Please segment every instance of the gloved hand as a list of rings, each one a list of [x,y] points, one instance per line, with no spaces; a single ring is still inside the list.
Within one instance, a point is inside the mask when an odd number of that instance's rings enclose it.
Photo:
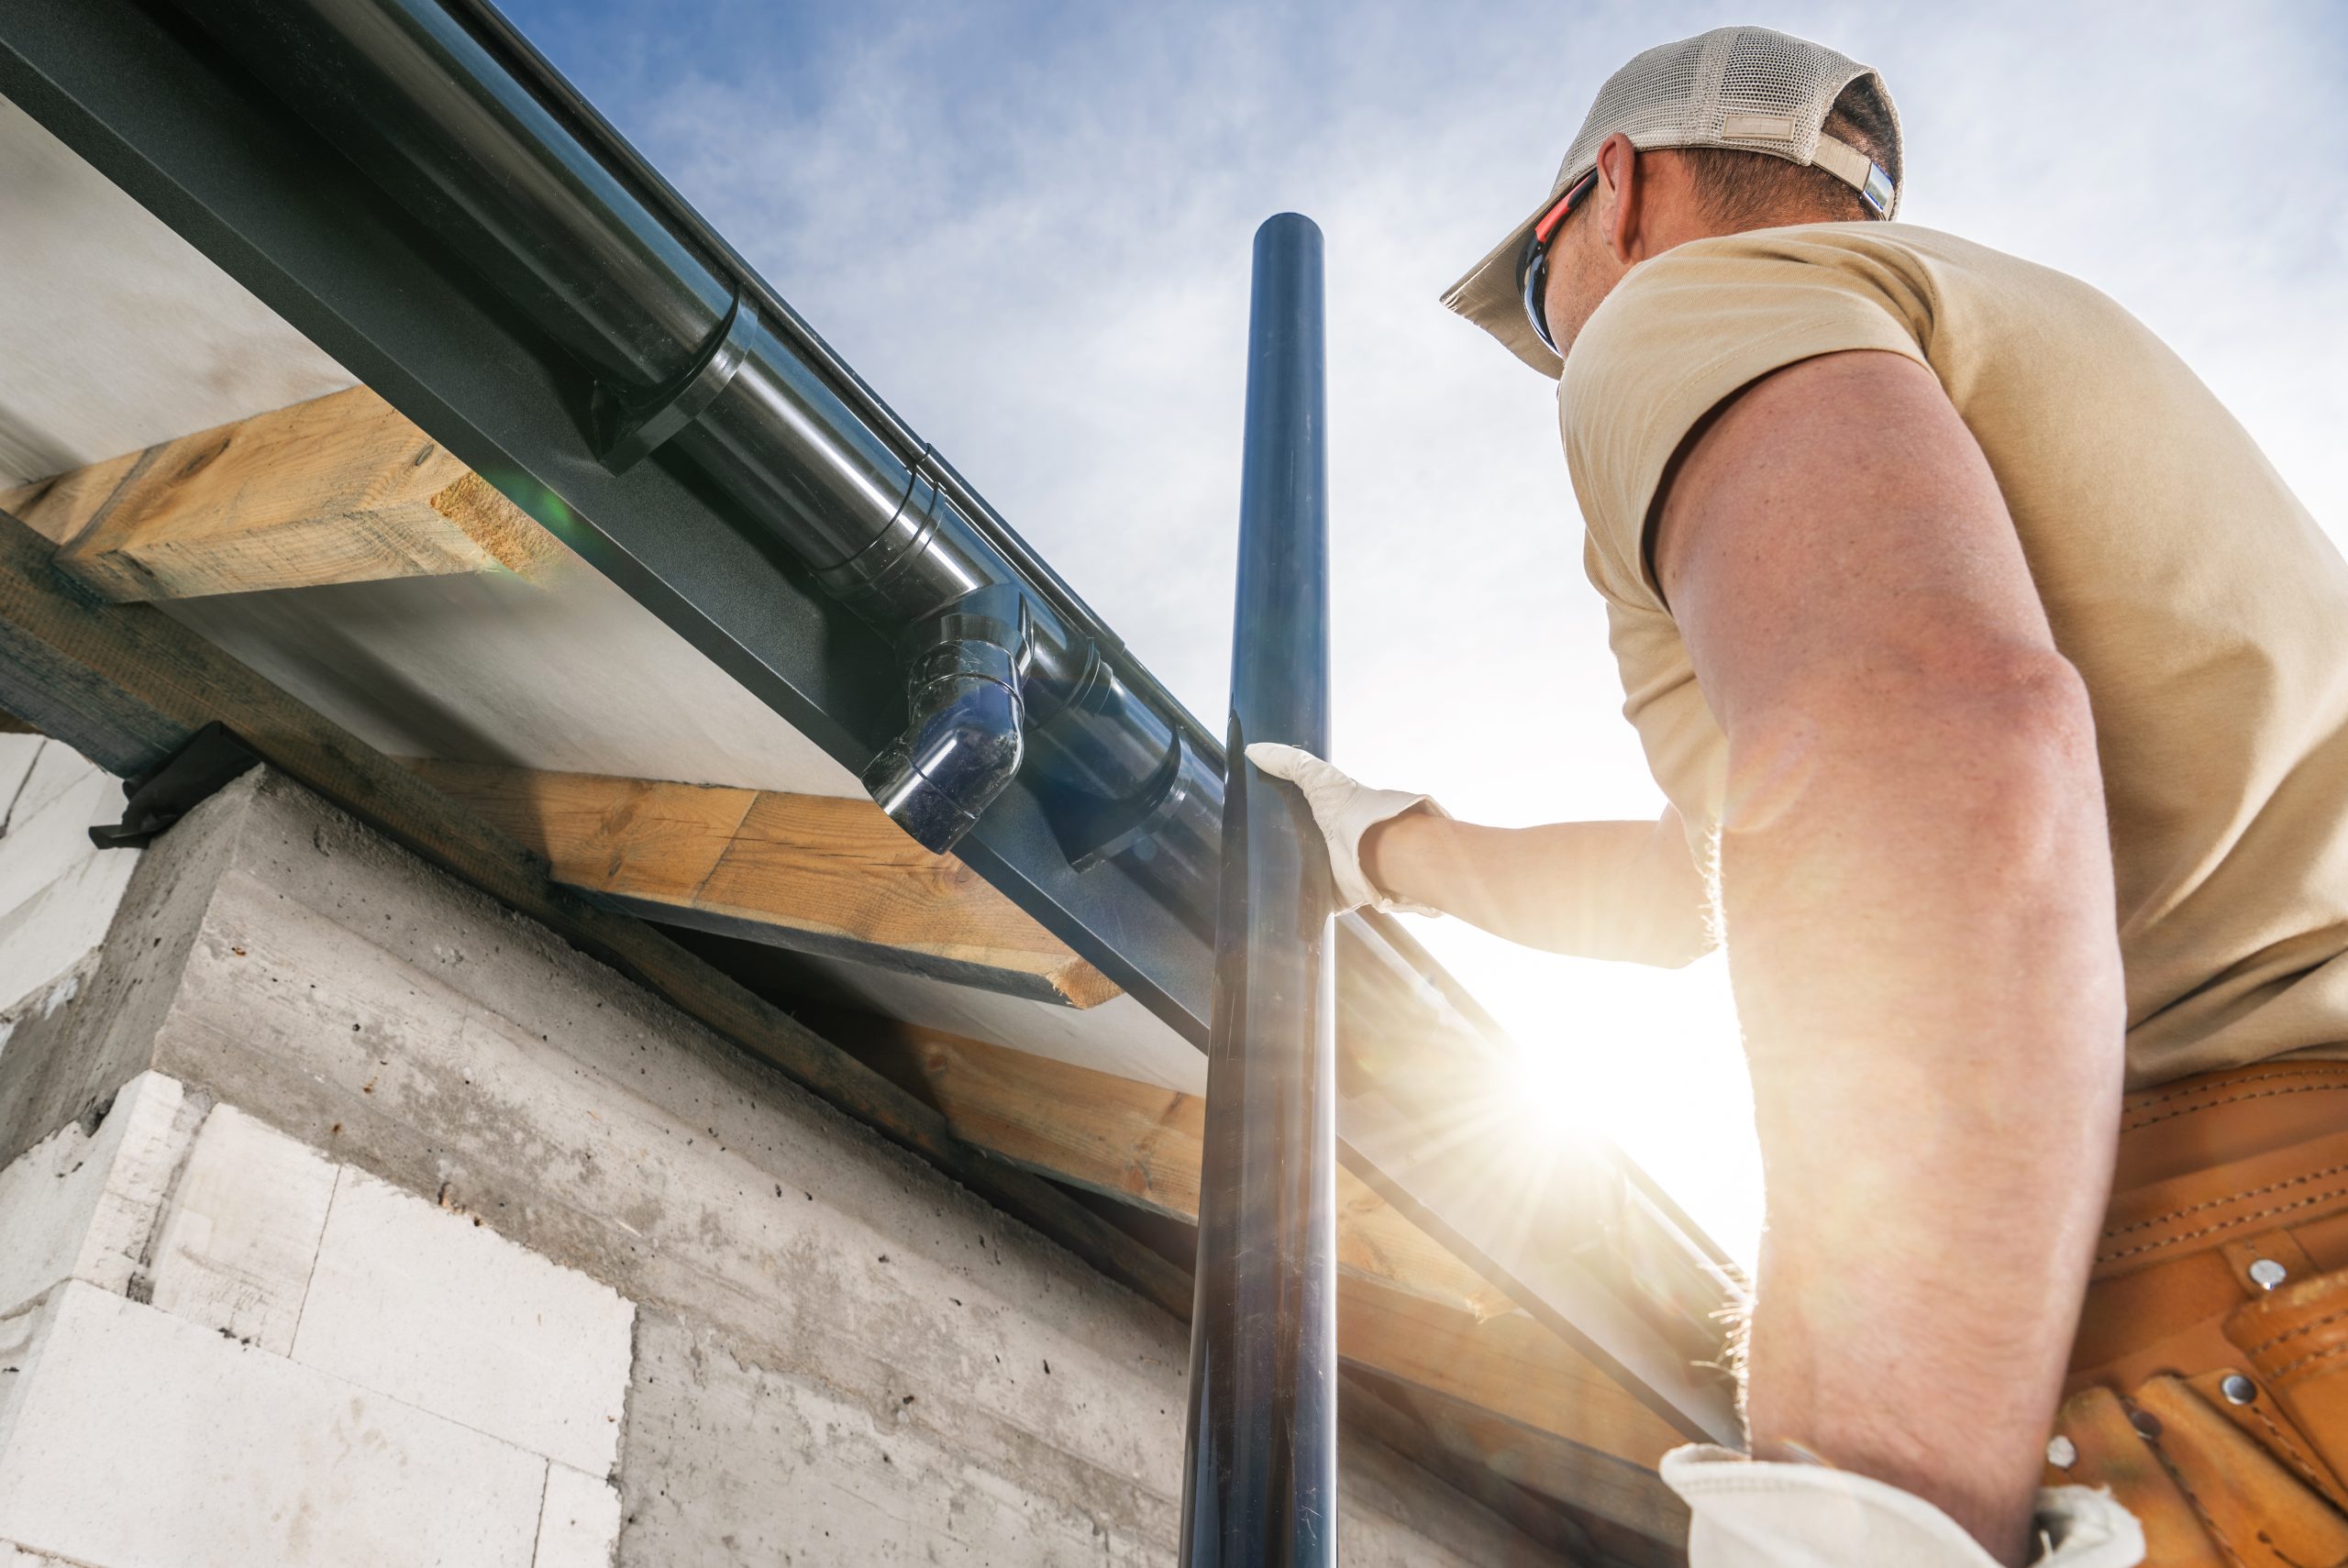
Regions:
[[[1816,1464],[1753,1462],[1731,1451],[1701,1444],[1673,1449],[1661,1459],[1661,1476],[1690,1507],[1688,1559],[1692,1568],[1996,1568],[1997,1560],[1940,1508],[1908,1492],[1872,1478]],[[2139,1521],[2105,1489],[2066,1485],[2039,1491],[2033,1522],[2038,1548],[2032,1568],[2132,1568],[2146,1559],[2146,1534]],[[2160,1554],[2154,1562],[2171,1564],[2186,1559]]]
[[[1261,770],[1296,785],[1309,804],[1325,841],[1338,912],[1367,905],[1381,911],[1436,914],[1442,911],[1386,894],[1367,879],[1360,864],[1358,845],[1370,827],[1419,806],[1447,819],[1450,814],[1426,795],[1367,788],[1334,766],[1301,748],[1276,743],[1255,743],[1246,747],[1246,758]]]

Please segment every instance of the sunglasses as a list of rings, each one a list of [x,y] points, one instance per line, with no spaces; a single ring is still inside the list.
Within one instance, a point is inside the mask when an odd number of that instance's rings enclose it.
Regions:
[[[1578,204],[1587,197],[1597,182],[1598,173],[1594,168],[1567,189],[1558,201],[1534,223],[1518,266],[1525,313],[1541,344],[1563,359],[1546,324],[1544,304],[1545,287],[1545,253],[1555,233]]]

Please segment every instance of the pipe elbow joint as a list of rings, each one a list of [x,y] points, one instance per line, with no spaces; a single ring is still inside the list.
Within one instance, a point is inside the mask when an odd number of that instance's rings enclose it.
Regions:
[[[1024,757],[1025,709],[1019,669],[1024,622],[1018,593],[997,585],[973,594],[917,627],[919,647],[909,673],[911,724],[875,756],[861,776],[866,790],[898,825],[933,854],[949,851],[1016,775]],[[1007,605],[984,602],[999,597],[1013,602]]]
[[[880,752],[861,776],[866,790],[906,833],[933,853],[947,853],[976,823],[980,813],[1017,773],[1024,752],[1020,701],[1014,691],[980,678],[918,717],[912,727]]]

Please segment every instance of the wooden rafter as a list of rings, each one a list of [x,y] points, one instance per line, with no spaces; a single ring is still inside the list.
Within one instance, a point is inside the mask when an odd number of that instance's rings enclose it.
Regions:
[[[1184,1221],[1195,1222],[1198,1210],[1204,1101],[1196,1096],[907,1024],[890,1029],[898,1062],[912,1065],[912,1081],[966,1140],[1031,1169]],[[1479,1319],[1515,1312],[1507,1297],[1396,1210],[1348,1170],[1337,1171],[1339,1262],[1346,1273],[1431,1298]]]
[[[101,596],[120,602],[502,569],[526,572],[560,547],[522,511],[366,388],[354,388],[87,466],[0,496],[0,503],[61,547],[56,565]]]
[[[953,856],[925,852],[869,801],[419,760],[408,765],[437,787],[548,857],[559,880],[641,915],[824,955],[844,957],[1083,1009],[1120,994],[1114,984]]]
[[[1368,1386],[1399,1415],[1419,1428],[1422,1442],[1545,1497],[1567,1500],[1595,1548],[1634,1568],[1682,1568],[1689,1520],[1685,1505],[1658,1481],[1653,1470],[1556,1440],[1449,1395],[1355,1369],[1356,1386]]]

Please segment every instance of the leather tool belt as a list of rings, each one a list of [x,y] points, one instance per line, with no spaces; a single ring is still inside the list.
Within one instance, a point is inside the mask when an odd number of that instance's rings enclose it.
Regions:
[[[2267,1065],[2190,1077],[2127,1097],[2111,1205],[2090,1279],[2066,1391],[2048,1454],[2047,1483],[2109,1486],[2145,1526],[2148,1568],[2310,1568],[2348,1563],[2348,1061]]]

